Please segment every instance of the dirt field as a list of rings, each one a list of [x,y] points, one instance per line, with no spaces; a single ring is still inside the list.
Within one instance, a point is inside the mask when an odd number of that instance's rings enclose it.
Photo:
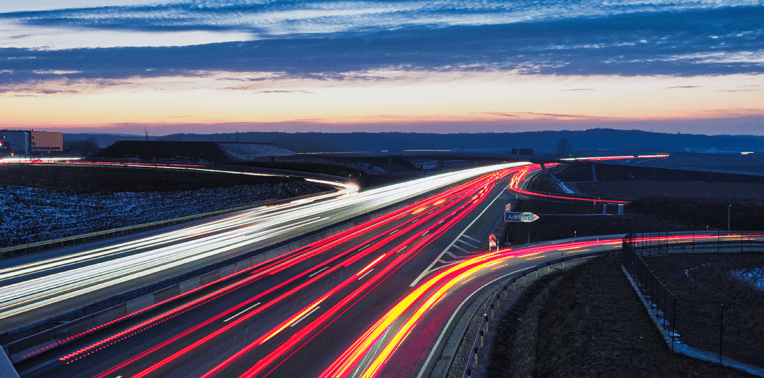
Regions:
[[[488,377],[749,377],[744,373],[671,353],[620,268],[620,255],[596,260],[561,274],[547,276],[531,287],[514,308],[503,316],[501,328],[493,348],[494,352],[488,367]]]
[[[583,182],[565,184],[571,189],[576,188],[582,192],[592,196],[617,197],[632,200],[654,197],[683,198],[692,197],[692,198],[759,199],[764,198],[764,184],[754,183],[693,182],[683,181],[648,181],[635,180],[631,181]]]

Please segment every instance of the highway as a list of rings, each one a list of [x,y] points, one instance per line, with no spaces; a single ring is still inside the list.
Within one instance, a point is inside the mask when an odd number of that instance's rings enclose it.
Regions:
[[[508,190],[511,175],[524,172],[522,166],[492,172],[335,235],[201,287],[177,299],[160,304],[121,323],[95,329],[52,351],[32,356],[16,365],[24,377],[129,377],[206,377],[319,376],[324,377],[429,376],[450,325],[476,292],[490,283],[559,256],[620,249],[622,236],[555,241],[486,253],[483,242],[510,196]],[[706,238],[712,240],[716,235],[670,236],[678,243]],[[642,242],[662,238],[649,236]]]
[[[473,222],[479,216],[496,219],[498,213],[489,209],[502,208],[508,177],[517,168],[495,171],[495,167],[482,176],[416,203],[257,266],[247,271],[200,288],[184,298],[155,308],[130,320],[108,328],[96,330],[76,341],[17,364],[18,369],[27,376],[170,376],[177,375],[204,376],[263,376],[273,372],[273,376],[316,376],[332,362],[332,353],[340,353],[342,345],[349,345],[387,309],[411,289],[412,282],[426,269],[438,269],[431,266],[432,259],[440,254],[448,237],[462,237],[476,247],[456,259],[458,260],[477,252],[488,231],[486,224]],[[50,362],[52,356],[56,356],[55,362],[37,370],[30,370]],[[465,238],[465,227],[472,229],[470,239]]]
[[[129,290],[173,276],[256,249],[266,247],[382,208],[482,174],[511,166],[500,165],[447,173],[365,191],[358,193],[355,185],[326,182],[319,183],[341,187],[338,192],[318,195],[275,206],[266,206],[160,231],[141,233],[14,258],[4,259],[0,262],[0,331],[4,331],[95,302]]]

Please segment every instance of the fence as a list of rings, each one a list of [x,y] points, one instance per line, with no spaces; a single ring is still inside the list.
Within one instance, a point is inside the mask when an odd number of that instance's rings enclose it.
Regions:
[[[760,343],[754,333],[759,327],[749,319],[756,316],[748,313],[730,297],[718,301],[727,303],[716,303],[707,293],[703,294],[697,287],[702,285],[693,281],[693,286],[686,287],[682,297],[669,289],[663,280],[646,263],[644,258],[672,254],[712,253],[721,254],[764,251],[764,235],[723,232],[718,230],[711,232],[645,233],[627,235],[623,240],[622,265],[623,269],[671,350],[677,353],[731,367],[764,377],[764,361],[756,355]],[[684,273],[691,279],[688,268]]]
[[[627,236],[624,240],[622,252],[622,265],[634,280],[637,289],[645,300],[654,321],[659,325],[659,329],[663,335],[669,342],[672,352],[674,350],[676,335],[677,296],[669,290],[665,284],[661,282],[659,278],[644,262],[635,252],[632,241],[634,239]]]

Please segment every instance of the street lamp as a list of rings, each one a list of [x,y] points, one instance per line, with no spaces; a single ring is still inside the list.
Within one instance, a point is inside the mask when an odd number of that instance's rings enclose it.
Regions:
[[[731,208],[731,204],[729,204],[728,207],[728,231],[730,231],[730,216]]]

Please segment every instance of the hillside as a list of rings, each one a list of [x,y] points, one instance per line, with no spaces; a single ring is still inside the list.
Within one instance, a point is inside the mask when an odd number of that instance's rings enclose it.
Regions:
[[[222,134],[177,134],[149,138],[153,141],[241,142],[274,144],[295,152],[392,151],[415,149],[443,149],[507,151],[513,148],[532,148],[541,152],[554,152],[558,141],[564,137],[570,141],[574,149],[579,151],[609,149],[620,151],[645,151],[650,150],[715,152],[734,152],[747,151],[764,152],[764,137],[750,136],[716,136],[685,134],[673,134],[632,130],[591,129],[583,131],[549,131],[508,133],[470,133],[448,134],[420,133],[314,133],[249,132]],[[139,136],[118,136],[106,134],[94,134],[103,148],[117,140],[144,139]],[[84,134],[65,135],[65,139],[78,140],[84,138]]]

